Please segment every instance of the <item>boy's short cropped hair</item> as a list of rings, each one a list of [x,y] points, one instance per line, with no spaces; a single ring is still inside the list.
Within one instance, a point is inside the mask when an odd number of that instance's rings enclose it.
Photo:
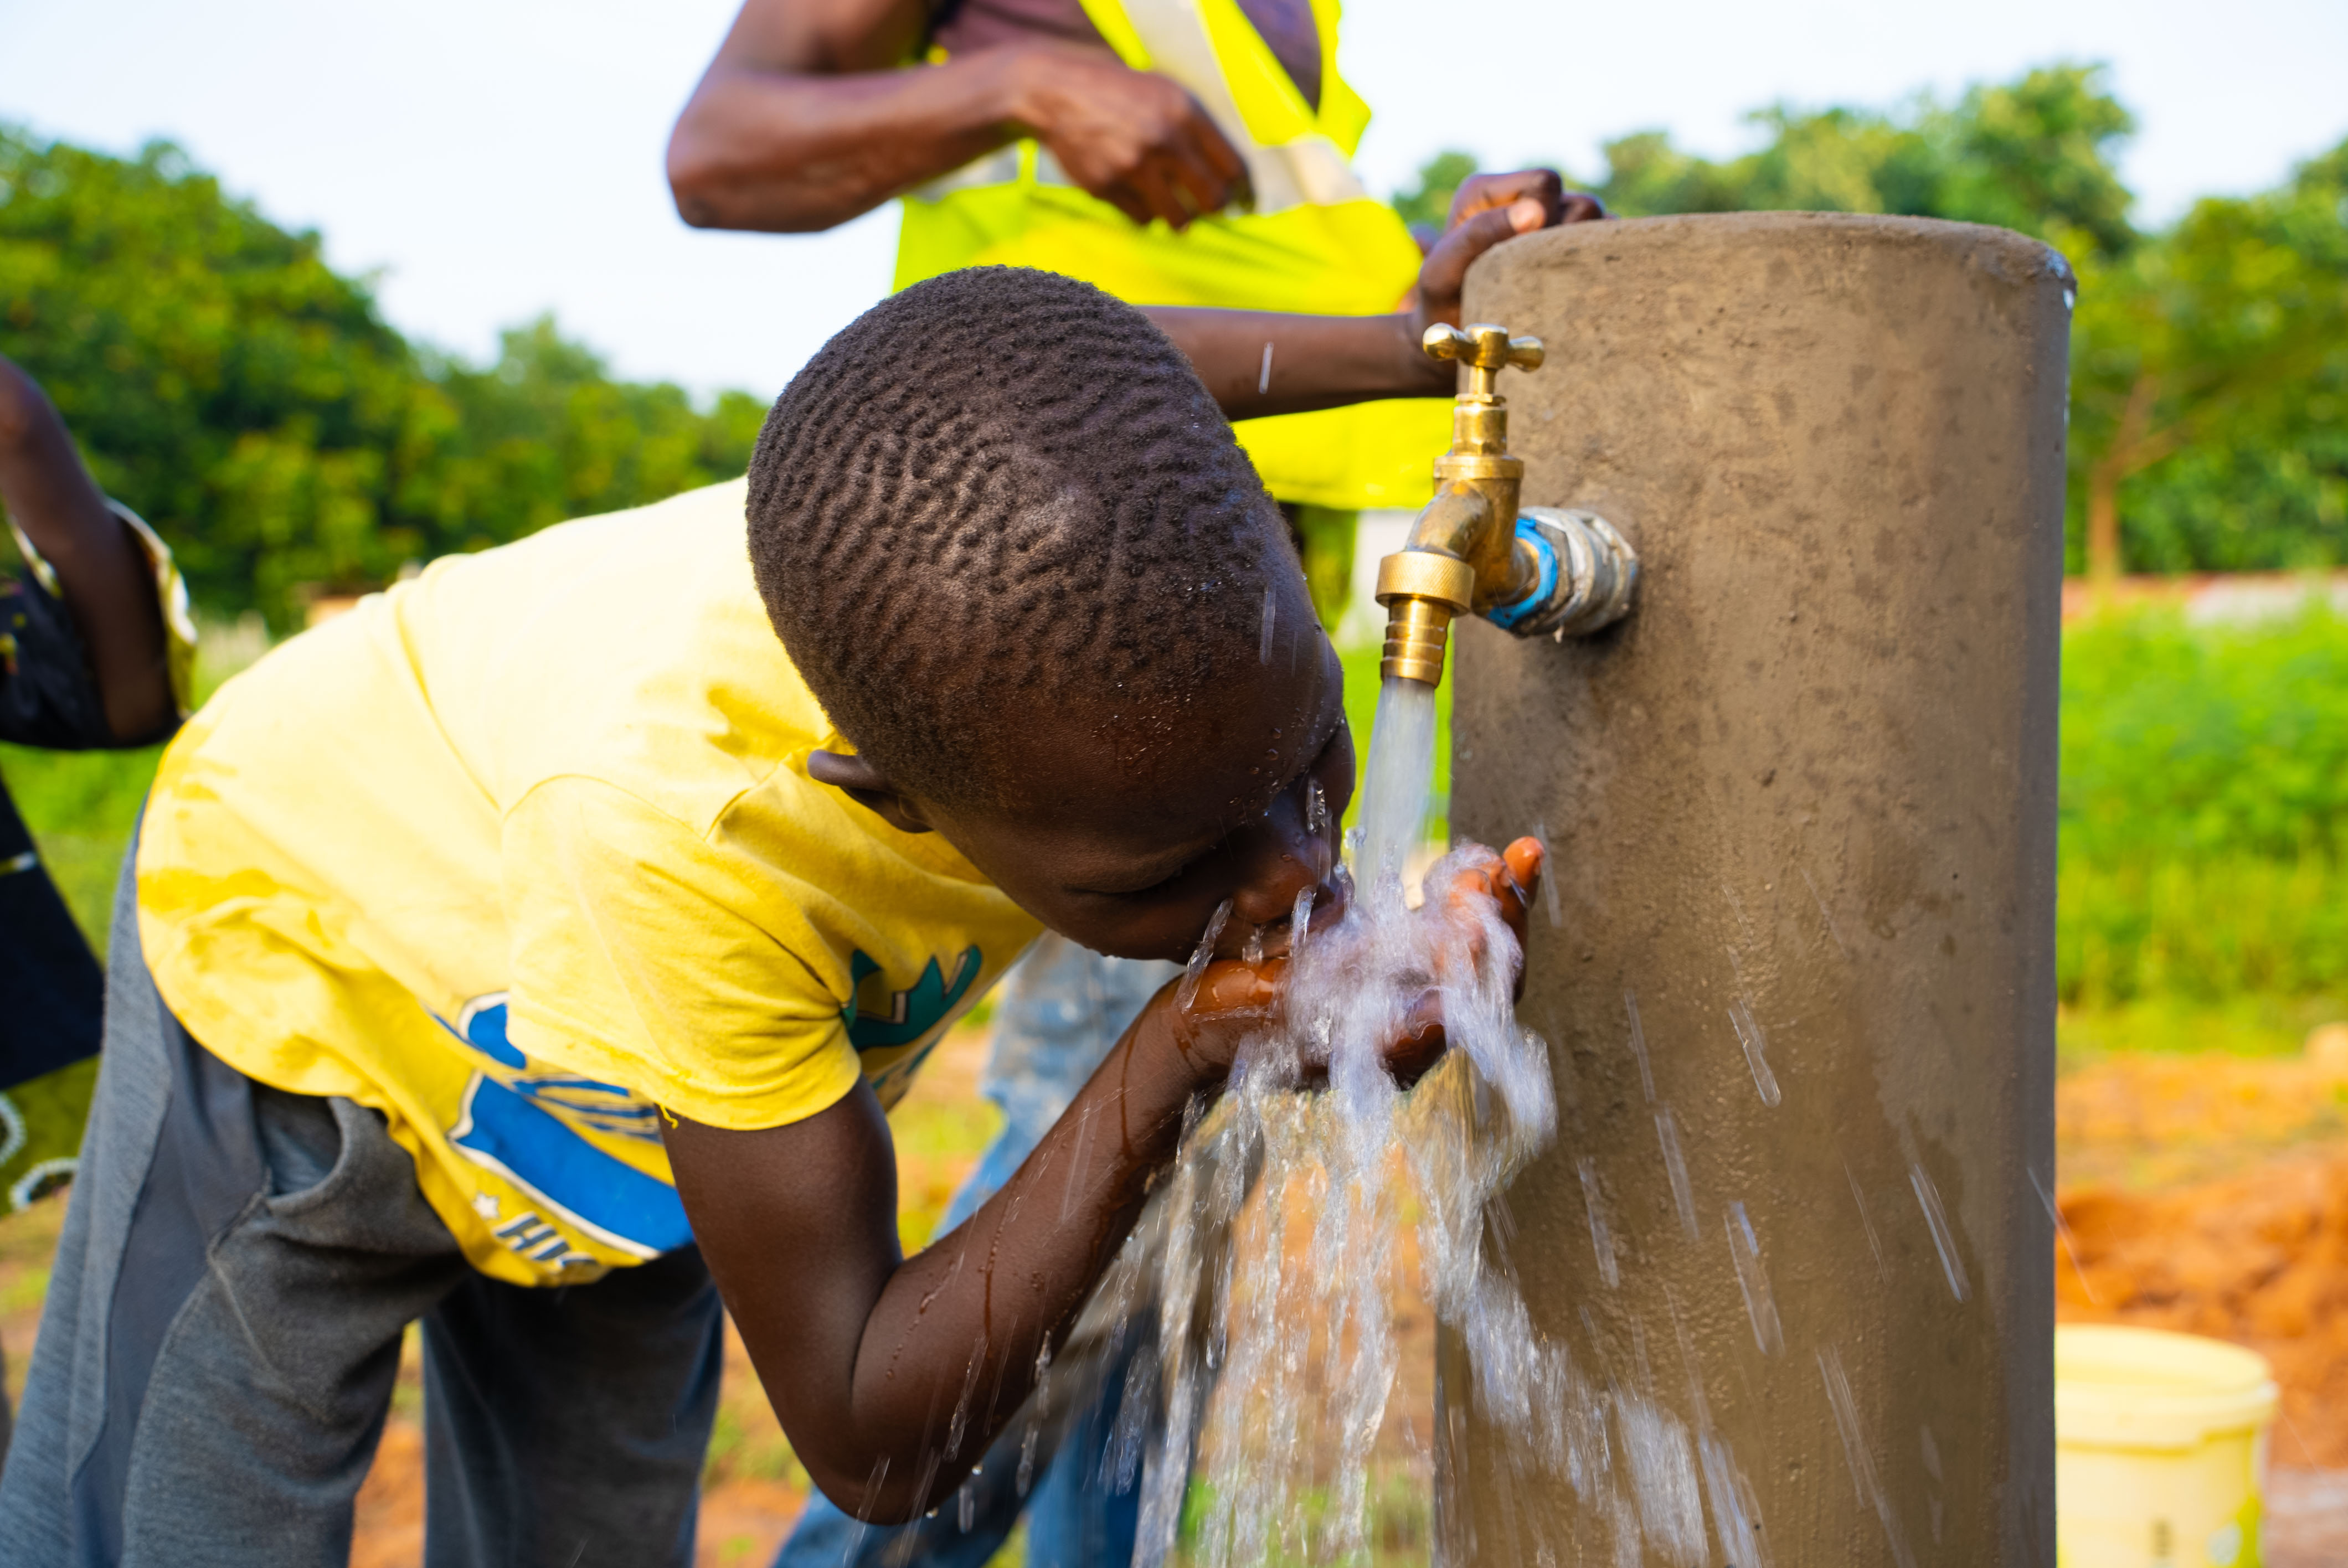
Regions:
[[[841,733],[900,787],[942,802],[1004,800],[1023,714],[1043,704],[1099,710],[1103,723],[1135,725],[1256,660],[1272,574],[1296,570],[1281,518],[1214,401],[1177,347],[1142,313],[1085,283],[1038,270],[994,267],[959,271],[917,284],[874,307],[829,341],[784,390],[766,420],[749,472],[748,549],[766,610],[795,664]]]

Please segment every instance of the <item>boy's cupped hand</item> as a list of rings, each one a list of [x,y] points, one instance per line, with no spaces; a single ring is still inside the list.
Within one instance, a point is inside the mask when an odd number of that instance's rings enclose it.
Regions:
[[[1177,1032],[1186,1049],[1227,1071],[1247,1034],[1278,1015],[1291,960],[1283,954],[1251,963],[1244,959],[1222,958],[1207,965],[1185,1003],[1179,981],[1162,994],[1161,1000],[1178,1011]],[[1485,925],[1477,906],[1488,899],[1516,939],[1515,985],[1521,995],[1529,909],[1545,867],[1545,852],[1537,838],[1520,837],[1486,866],[1461,870],[1443,892],[1447,908],[1470,933],[1470,957],[1479,963],[1483,958]],[[1430,989],[1414,1006],[1384,1051],[1386,1068],[1406,1088],[1437,1065],[1447,1047],[1441,990]]]

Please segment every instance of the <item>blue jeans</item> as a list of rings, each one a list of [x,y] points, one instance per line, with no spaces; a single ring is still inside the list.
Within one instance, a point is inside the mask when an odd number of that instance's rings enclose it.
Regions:
[[[1131,1363],[1146,1350],[1146,1340],[1136,1338],[1101,1368],[1102,1393],[1062,1431],[1036,1430],[1035,1452],[1025,1453],[1029,1422],[1014,1417],[970,1481],[968,1503],[953,1499],[933,1516],[893,1530],[861,1525],[819,1493],[814,1497],[776,1560],[776,1568],[984,1568],[1026,1512],[1030,1568],[1121,1568],[1132,1561],[1139,1488],[1109,1454]],[[1032,1152],[1151,996],[1180,969],[1172,964],[1107,958],[1047,933],[1009,975],[997,1004],[994,1041],[981,1089],[1004,1112],[1004,1127],[947,1210],[941,1230],[961,1224],[1003,1184]]]

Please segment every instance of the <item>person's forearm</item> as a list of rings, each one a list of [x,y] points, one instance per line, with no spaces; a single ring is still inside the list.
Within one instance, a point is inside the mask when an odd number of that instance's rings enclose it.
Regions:
[[[869,1235],[793,1236],[684,1180],[694,1159],[677,1167],[698,1237],[793,1447],[823,1491],[850,1512],[876,1523],[915,1518],[953,1492],[1029,1393],[1045,1345],[1073,1319],[1137,1218],[1150,1178],[1174,1157],[1191,1098],[1220,1087],[1225,1065],[1205,1060],[1176,1036],[1170,996],[1153,1001],[1010,1182],[963,1225],[902,1263],[881,1260]],[[729,1146],[725,1182],[736,1190],[807,1188],[807,1148],[757,1141]],[[886,1133],[835,1145],[835,1157],[856,1168],[827,1172],[836,1211],[894,1180]],[[1236,980],[1252,993],[1259,983],[1249,974]]]
[[[84,466],[68,431],[40,388],[14,366],[0,360],[0,503],[56,573],[61,598],[81,634],[98,685],[109,730],[119,742],[151,737],[170,723],[173,709],[164,632],[153,570],[128,526],[114,515]]]
[[[668,174],[679,213],[695,227],[798,233],[829,229],[1002,146],[1017,136],[1024,79],[1020,49],[985,49],[940,65],[833,76],[799,75],[718,62],[705,77],[676,125],[668,151]]]
[[[1409,312],[1362,318],[1181,307],[1147,307],[1146,313],[1184,353],[1228,417],[1233,420],[1319,409],[1384,398],[1451,395],[1456,383],[1455,367],[1426,356],[1419,343],[1417,321]]]

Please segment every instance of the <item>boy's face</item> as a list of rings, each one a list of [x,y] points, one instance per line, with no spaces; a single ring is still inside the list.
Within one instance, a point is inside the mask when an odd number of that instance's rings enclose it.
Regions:
[[[1343,669],[1316,627],[1292,651],[1285,641],[1236,680],[1170,708],[1138,712],[1048,700],[1006,721],[1021,736],[1020,760],[1008,807],[950,806],[902,794],[847,775],[853,760],[819,753],[814,776],[841,785],[901,827],[938,830],[981,871],[1045,926],[1096,951],[1125,957],[1186,959],[1225,898],[1234,906],[1216,947],[1235,957],[1261,927],[1267,953],[1282,952],[1298,893],[1314,888],[1316,913],[1335,916],[1339,822],[1354,788],[1354,754],[1343,708]],[[1313,627],[1300,580],[1296,586],[1293,625]]]

